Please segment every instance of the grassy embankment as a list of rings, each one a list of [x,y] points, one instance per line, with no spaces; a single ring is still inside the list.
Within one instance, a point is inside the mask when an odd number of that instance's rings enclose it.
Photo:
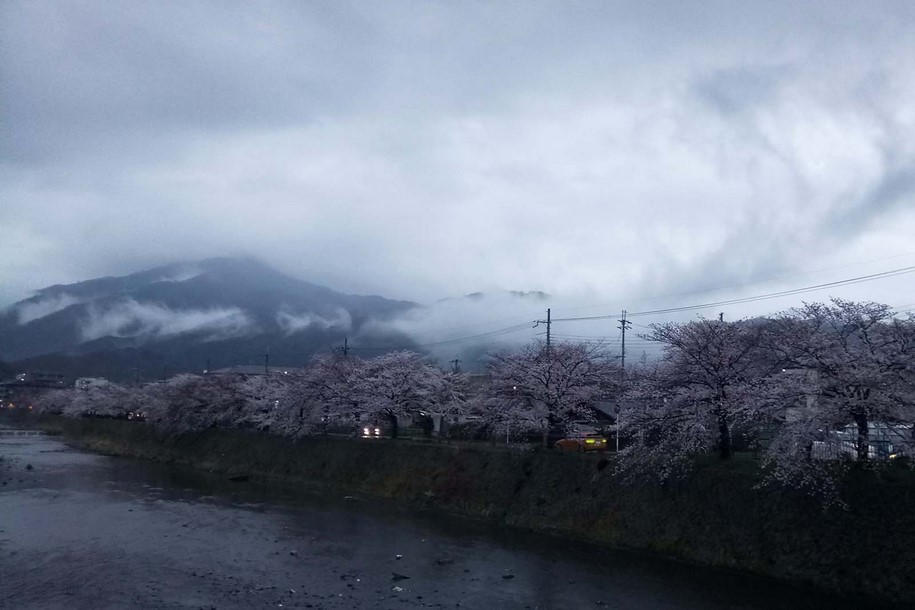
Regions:
[[[300,487],[391,499],[406,505],[437,510],[620,548],[637,549],[697,563],[735,568],[791,581],[809,583],[831,591],[865,595],[901,603],[915,603],[915,475],[901,467],[879,476],[872,472],[855,472],[844,485],[850,509],[823,511],[817,501],[787,490],[757,490],[758,470],[752,455],[739,455],[728,463],[708,459],[686,480],[674,485],[624,487],[612,478],[608,460],[596,455],[563,454],[553,451],[512,452],[474,444],[447,444],[314,438],[296,442],[261,434],[221,430],[177,436],[164,436],[148,425],[114,420],[74,420],[48,417],[31,419],[47,430],[58,432],[92,450],[187,465],[228,475],[244,474],[256,479]]]

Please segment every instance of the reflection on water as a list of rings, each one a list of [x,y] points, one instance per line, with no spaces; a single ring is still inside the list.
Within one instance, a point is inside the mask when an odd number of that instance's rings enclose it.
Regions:
[[[841,608],[837,600],[763,580],[588,547],[464,521],[404,512],[374,500],[296,494],[158,464],[89,454],[66,447],[57,439],[41,436],[0,435],[0,531],[0,607],[122,608],[127,607],[184,608],[215,607],[392,608],[415,607],[464,608]]]

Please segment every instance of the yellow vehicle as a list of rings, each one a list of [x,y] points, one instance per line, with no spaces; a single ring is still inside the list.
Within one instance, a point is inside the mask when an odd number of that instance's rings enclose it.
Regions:
[[[562,451],[575,451],[579,452],[598,451],[606,451],[608,448],[608,442],[606,438],[599,436],[590,436],[586,437],[564,438],[559,440],[554,443],[554,447]]]

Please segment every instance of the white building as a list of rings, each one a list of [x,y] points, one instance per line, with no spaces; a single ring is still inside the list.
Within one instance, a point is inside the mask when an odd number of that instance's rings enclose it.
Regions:
[[[74,385],[76,389],[83,390],[88,390],[94,387],[103,387],[109,385],[109,381],[105,378],[95,377],[82,377],[76,379]]]

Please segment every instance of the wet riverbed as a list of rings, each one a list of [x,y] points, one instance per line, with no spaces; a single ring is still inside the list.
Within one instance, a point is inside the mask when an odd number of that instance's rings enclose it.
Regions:
[[[367,499],[294,497],[245,482],[230,482],[206,474],[133,460],[94,455],[71,448],[55,438],[0,429],[0,608],[416,608],[838,608],[843,601],[766,580],[572,544],[457,520],[407,513]]]

